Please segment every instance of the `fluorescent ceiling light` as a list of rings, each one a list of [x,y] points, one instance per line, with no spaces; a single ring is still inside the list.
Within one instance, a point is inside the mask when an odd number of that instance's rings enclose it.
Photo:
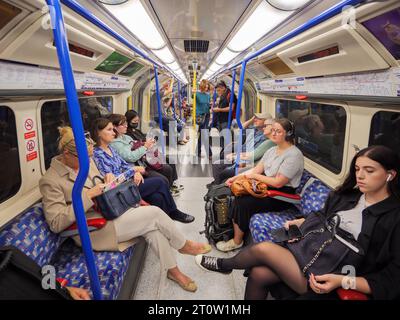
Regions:
[[[166,65],[172,70],[176,72],[176,71],[180,69],[180,67],[177,62],[174,62]]]
[[[234,52],[230,50],[227,48],[225,48],[219,55],[215,61],[216,63],[220,65],[224,65],[226,64],[236,57],[239,53],[240,52]]]
[[[173,63],[176,60],[167,46],[166,45],[163,49],[159,50],[152,50],[154,54],[164,62],[164,63],[169,64]]]
[[[214,62],[209,68],[210,71],[215,72],[216,72],[222,68],[223,67],[219,65]]]
[[[145,9],[142,4],[140,0],[131,0],[127,2],[119,5],[104,5],[105,8],[113,15],[129,30],[142,42],[150,49],[157,49],[161,48],[166,45],[163,39],[155,25]]]
[[[291,11],[296,10],[302,7],[309,2],[311,1],[309,0],[268,0],[266,1],[274,7],[281,10]]]
[[[253,44],[263,36],[277,26],[287,18],[292,12],[285,11],[279,10],[271,6],[267,2],[263,1],[259,5],[242,26],[229,43],[227,47],[233,51],[239,52],[243,51]]]

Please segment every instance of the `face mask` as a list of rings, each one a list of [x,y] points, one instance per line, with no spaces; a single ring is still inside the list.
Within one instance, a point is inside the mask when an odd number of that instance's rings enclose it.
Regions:
[[[130,127],[134,129],[137,129],[139,125],[138,123],[130,123]]]

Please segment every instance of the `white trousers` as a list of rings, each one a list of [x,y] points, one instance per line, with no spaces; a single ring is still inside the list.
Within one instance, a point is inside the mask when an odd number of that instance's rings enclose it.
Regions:
[[[158,256],[160,260],[161,270],[165,272],[166,271],[177,266],[175,255],[172,249],[173,248],[177,250],[182,248],[185,244],[186,240],[182,233],[177,229],[172,219],[163,211],[159,208],[154,206],[143,206],[128,211],[113,221],[115,226],[118,242],[124,242],[140,236],[143,236]]]

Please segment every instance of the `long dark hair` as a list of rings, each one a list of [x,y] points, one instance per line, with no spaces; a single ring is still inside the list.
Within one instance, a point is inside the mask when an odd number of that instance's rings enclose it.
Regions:
[[[97,118],[92,124],[90,132],[91,136],[91,137],[95,142],[96,146],[98,146],[100,144],[99,131],[104,130],[102,129],[106,128],[109,123],[113,123],[108,119],[106,118]]]
[[[130,126],[131,120],[139,116],[139,114],[134,110],[128,110],[125,114],[126,119],[128,123],[128,126]]]
[[[378,162],[386,171],[392,170],[396,171],[396,176],[392,180],[388,182],[388,187],[390,194],[396,196],[400,201],[400,187],[399,183],[400,165],[400,160],[399,155],[389,148],[385,146],[381,145],[374,145],[376,146],[371,146],[360,151],[355,155],[351,163],[350,171],[348,175],[343,184],[336,189],[336,193],[343,194],[354,192],[354,187],[355,189],[357,183],[356,178],[356,172],[355,165],[358,158],[363,156],[367,157],[372,160]]]

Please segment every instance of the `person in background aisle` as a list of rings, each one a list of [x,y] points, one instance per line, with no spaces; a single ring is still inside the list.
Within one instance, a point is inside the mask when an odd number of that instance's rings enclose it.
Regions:
[[[132,178],[139,189],[142,198],[147,202],[160,208],[165,212],[173,219],[185,223],[190,223],[194,221],[194,217],[178,210],[169,190],[168,185],[162,178],[158,177],[143,179],[144,168],[140,167],[134,167],[126,162],[110,145],[115,137],[114,127],[110,120],[105,118],[100,118],[95,120],[92,127],[91,134],[96,144],[94,150],[94,160],[99,171],[104,175],[111,173],[116,177],[124,173],[126,178]]]
[[[227,128],[228,128],[229,110],[231,92],[224,81],[220,80],[216,86],[217,94],[219,98],[216,104],[213,109],[213,116],[215,120],[216,127],[220,133],[221,136],[220,141],[220,146],[222,151],[224,148],[224,139],[222,135],[222,131]],[[234,95],[233,105],[232,106],[232,110],[235,110],[237,101],[236,95]],[[232,119],[234,119],[234,111],[232,114]]]
[[[209,159],[212,157],[212,150],[211,150],[209,126],[208,126],[210,119],[210,96],[207,91],[208,85],[208,81],[203,79],[200,83],[199,87],[200,91],[196,93],[196,123],[198,127],[197,155],[200,158],[201,154],[202,145],[207,145],[206,140],[208,143],[208,150],[205,151]]]

